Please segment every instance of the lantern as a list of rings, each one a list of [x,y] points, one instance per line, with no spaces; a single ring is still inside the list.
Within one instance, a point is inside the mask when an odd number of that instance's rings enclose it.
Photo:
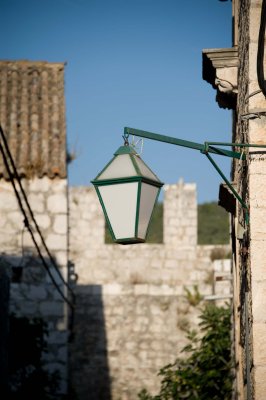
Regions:
[[[130,145],[126,144],[116,151],[113,158],[92,182],[95,188],[101,204],[111,235],[114,241],[121,244],[126,244],[141,243],[145,242],[150,222],[155,205],[159,195],[160,189],[163,184],[158,178],[144,162]]]

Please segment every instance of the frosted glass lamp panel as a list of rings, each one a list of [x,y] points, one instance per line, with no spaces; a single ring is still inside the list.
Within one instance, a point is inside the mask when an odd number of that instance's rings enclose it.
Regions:
[[[135,160],[138,166],[142,176],[146,177],[150,179],[154,180],[158,182],[160,182],[160,180],[158,178],[150,169],[144,162],[142,159],[137,156],[134,156],[134,160]]]
[[[136,208],[137,200],[138,186],[138,182],[129,183],[117,184],[102,186],[98,187],[102,200],[116,239],[130,238],[135,237]]]
[[[136,172],[131,160],[129,154],[124,154],[122,155],[116,156],[106,169],[102,172],[100,176],[97,177],[97,180],[113,179],[125,177],[136,176]]]
[[[138,237],[142,239],[145,239],[149,223],[154,206],[157,198],[158,192],[161,188],[156,187],[143,183],[141,188],[140,205],[139,214]]]

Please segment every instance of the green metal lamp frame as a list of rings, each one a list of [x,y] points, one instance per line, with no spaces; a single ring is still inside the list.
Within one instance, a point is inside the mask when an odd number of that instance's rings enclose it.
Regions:
[[[210,153],[218,155],[226,156],[232,158],[242,160],[246,160],[246,156],[244,152],[241,152],[224,149],[216,146],[221,146],[245,148],[266,148],[266,144],[264,145],[252,144],[238,143],[216,142],[206,142],[202,144],[159,134],[145,131],[133,128],[125,127],[124,130],[124,138],[127,142],[129,135],[145,138],[157,141],[197,150],[204,154],[208,159],[225,182],[232,192],[235,197],[240,203],[244,210],[246,223],[249,224],[249,219],[248,206],[241,197],[236,191],[230,182],[210,155]]]
[[[135,160],[134,159],[133,155],[137,155],[136,151],[131,147],[125,138],[125,144],[118,149],[114,154],[114,157],[110,161],[96,177],[95,179],[91,181],[95,188],[97,194],[104,213],[107,224],[113,241],[117,243],[126,244],[145,243],[145,238],[143,239],[137,238],[137,234],[139,225],[139,212],[141,192],[141,188],[142,182],[158,188],[158,191],[151,214],[152,217],[154,210],[156,204],[160,193],[160,190],[163,184],[155,174],[153,173],[156,177],[158,181],[143,176]],[[138,184],[137,195],[137,206],[135,223],[134,234],[134,239],[131,237],[121,239],[117,239],[113,230],[112,225],[105,207],[99,188],[103,186],[107,186],[126,183],[131,183],[134,182]],[[128,154],[135,169],[137,173],[136,176],[121,178],[111,178],[98,180],[98,179],[114,160],[116,156],[125,154]],[[146,237],[147,237],[150,227],[151,217],[146,232]]]

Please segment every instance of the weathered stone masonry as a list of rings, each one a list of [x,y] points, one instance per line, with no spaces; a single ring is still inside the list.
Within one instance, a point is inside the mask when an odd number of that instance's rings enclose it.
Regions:
[[[74,324],[75,336],[70,348],[71,359],[70,366],[71,385],[80,400],[87,399],[90,392],[90,400],[113,399],[136,399],[139,391],[145,387],[154,393],[160,384],[156,373],[162,367],[175,359],[185,344],[185,328],[197,324],[197,310],[185,300],[184,286],[192,290],[194,285],[198,285],[199,291],[204,295],[213,294],[213,276],[215,267],[218,274],[230,273],[230,260],[213,264],[210,257],[214,246],[197,246],[197,209],[195,184],[180,184],[166,186],[164,202],[164,243],[125,246],[117,245],[108,245],[104,243],[104,219],[93,188],[86,187],[70,188],[70,257],[78,277],[76,290],[77,294],[77,305]],[[227,282],[221,282],[218,292],[229,294],[230,286]]]
[[[236,300],[238,308],[236,315],[236,322],[239,328],[239,340],[236,344],[239,354],[240,368],[238,372],[238,382],[239,398],[253,398],[259,400],[266,397],[266,384],[265,380],[266,368],[266,349],[265,345],[266,327],[264,315],[266,282],[265,275],[266,268],[265,255],[265,241],[266,237],[265,224],[266,207],[265,186],[266,165],[265,160],[265,154],[257,154],[255,149],[250,148],[246,164],[241,168],[239,173],[235,169],[233,177],[238,184],[238,188],[249,207],[250,217],[250,224],[245,226],[245,233],[243,239],[238,241],[236,248],[235,266],[236,270]],[[236,141],[243,141],[247,143],[265,144],[265,116],[245,120],[245,115],[249,115],[256,110],[265,110],[266,106],[265,96],[258,89],[257,62],[258,40],[262,0],[239,1],[239,13],[238,17],[239,29],[239,86],[238,102],[236,110],[236,118],[235,135]],[[242,211],[239,207],[237,217],[242,224]]]
[[[5,181],[0,181],[0,202],[2,211],[1,220],[0,244],[1,248],[1,256],[14,268],[22,266],[22,276],[19,283],[11,283],[10,294],[9,312],[14,314],[18,317],[27,317],[31,319],[35,317],[42,318],[48,325],[49,334],[47,338],[49,352],[44,356],[46,367],[50,372],[58,370],[61,376],[61,392],[66,392],[68,376],[67,367],[68,354],[67,349],[68,329],[66,305],[56,290],[42,265],[27,229],[24,228],[23,217],[18,205],[10,183]],[[49,178],[35,179],[29,180],[23,180],[23,184],[36,219],[48,246],[59,267],[62,274],[66,279],[67,269],[67,203],[66,198],[67,185],[66,180],[56,179],[51,181]],[[55,278],[62,291],[65,290],[58,276],[53,272]],[[35,229],[34,234],[39,244],[41,244]],[[46,254],[42,246],[41,246],[43,254]],[[47,255],[45,260],[49,263]]]
[[[237,200],[233,205],[230,192],[220,197],[220,201],[226,209],[232,213],[233,284],[234,288],[234,329],[235,349],[236,383],[235,397],[239,399],[256,399],[260,400],[266,398],[266,346],[265,342],[266,332],[265,314],[266,270],[265,244],[266,236],[265,223],[266,207],[265,184],[266,166],[265,159],[265,148],[261,149],[249,147],[246,151],[246,160],[233,160],[231,177],[237,191],[248,207],[249,215],[249,224],[245,218],[244,208]],[[203,77],[215,87],[214,80],[219,71],[219,67],[223,67],[223,73],[230,77],[229,83],[233,83],[234,92],[229,90],[222,104],[219,101],[221,88],[218,86],[217,100],[219,105],[233,110],[233,127],[232,142],[261,145],[265,145],[265,117],[266,103],[265,96],[259,88],[257,66],[259,32],[261,23],[262,0],[232,0],[233,20],[233,47],[229,49],[215,49],[206,52],[212,63],[212,68],[203,62]],[[218,64],[215,59],[218,55],[222,55]],[[228,58],[223,56],[231,54]],[[263,67],[265,71],[265,58]]]
[[[32,62],[23,60],[21,61],[0,61],[0,121],[9,149],[29,202],[45,241],[62,274],[66,281],[68,266],[68,220],[65,119],[64,84],[64,63]],[[22,276],[11,284],[10,291],[9,311],[19,317],[33,318],[38,316],[48,324],[48,352],[44,355],[45,367],[51,372],[57,369],[61,375],[60,394],[67,394],[68,368],[68,355],[67,351],[68,339],[68,312],[65,302],[59,294],[45,270],[23,220],[22,213],[18,205],[3,158],[1,153],[0,162],[0,254],[15,272],[22,268]],[[61,289],[66,295],[66,289],[53,268],[44,247],[40,246],[43,255]],[[35,239],[41,245],[41,241],[29,212],[26,211]],[[24,345],[22,336],[18,335],[20,346]],[[18,183],[16,186],[22,198]],[[28,210],[23,199],[23,207]]]
[[[2,159],[0,159],[0,237],[1,257],[14,272],[23,269],[20,278],[10,284],[9,311],[17,316],[42,318],[48,325],[48,353],[43,355],[45,366],[50,372],[57,370],[61,376],[60,396],[66,394],[79,400],[135,400],[139,391],[145,387],[152,392],[156,391],[159,385],[157,373],[161,367],[174,360],[185,343],[185,330],[197,324],[197,310],[186,300],[184,288],[192,290],[195,284],[202,295],[223,294],[230,297],[230,286],[227,282],[215,282],[215,275],[230,274],[230,260],[211,262],[214,246],[197,246],[197,206],[195,185],[180,183],[165,187],[164,212],[164,243],[126,246],[104,244],[104,218],[93,188],[88,187],[68,188],[66,165],[64,92],[64,65],[42,62],[14,61],[0,61],[0,119],[23,186],[43,237],[63,276],[67,280],[69,261],[73,263],[78,278],[75,286],[76,304],[71,335],[69,335],[69,310],[45,271],[27,230]],[[42,246],[34,225],[30,219],[34,234],[48,264],[51,264]],[[66,294],[66,289],[51,267],[53,275],[61,289]]]

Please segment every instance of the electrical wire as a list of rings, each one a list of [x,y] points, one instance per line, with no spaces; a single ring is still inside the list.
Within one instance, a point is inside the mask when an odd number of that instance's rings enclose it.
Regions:
[[[258,41],[257,62],[257,73],[258,83],[261,90],[265,97],[266,97],[266,83],[264,75],[264,50],[265,40],[266,18],[266,0],[263,0],[262,5],[261,13],[261,17],[259,33]]]
[[[66,297],[59,286],[54,278],[46,261],[42,254],[38,244],[35,238],[31,227],[29,223],[28,217],[21,200],[18,190],[17,190],[14,178],[14,175],[18,183],[29,212],[32,219],[40,236],[45,249],[58,275],[64,284],[71,291],[74,301],[75,297],[72,289],[64,279],[61,274],[44,240],[35,218],[31,208],[24,190],[21,184],[19,175],[18,175],[16,167],[8,146],[2,127],[0,126],[1,137],[3,141],[5,148],[4,150],[0,139],[0,151],[2,154],[4,163],[7,171],[18,202],[19,206],[24,218],[24,223],[29,232],[43,265],[57,290],[66,303],[72,308],[74,308],[74,306]],[[13,169],[13,174],[10,168],[6,155],[5,150],[6,150],[8,157]]]
[[[23,198],[27,206],[30,215],[34,223],[36,229],[41,239],[43,245],[56,271],[59,277],[62,281],[65,284],[72,294],[74,297],[74,293],[72,289],[69,285],[64,279],[61,273],[58,269],[57,265],[54,259],[47,246],[43,237],[32,210],[23,187],[14,162],[12,155],[9,149],[8,143],[1,127],[0,128],[1,134],[5,148],[6,151],[11,163],[14,173],[16,179],[19,185],[19,187],[23,196]]]

